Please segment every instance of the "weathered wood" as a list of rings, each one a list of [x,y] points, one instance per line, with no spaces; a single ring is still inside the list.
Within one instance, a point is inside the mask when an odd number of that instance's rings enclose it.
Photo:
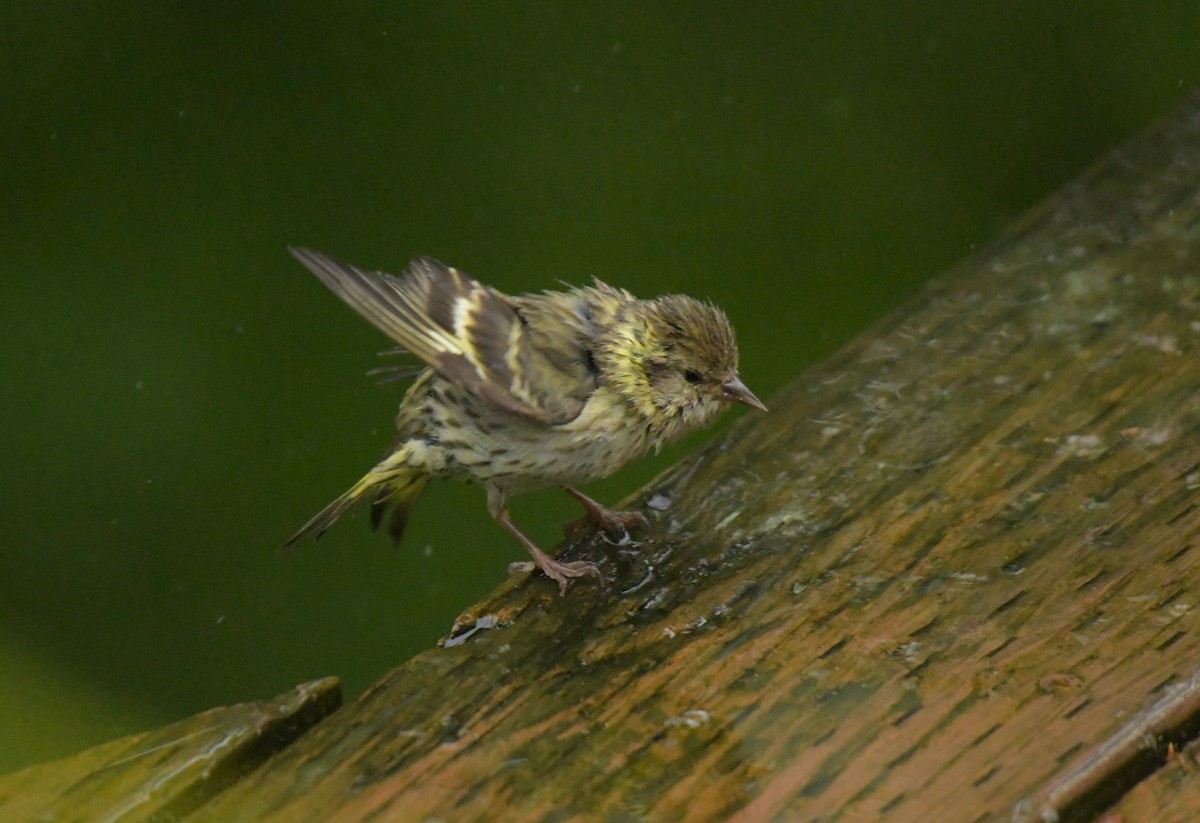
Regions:
[[[340,705],[340,692],[336,678],[326,678],[300,686],[272,700],[214,709],[149,733],[133,735],[98,746],[75,756],[0,777],[0,821],[53,821],[57,823],[131,823],[178,818],[262,763],[274,751],[285,746]]]
[[[1034,211],[1021,224],[772,400],[770,415],[746,416],[721,439],[657,480],[641,497],[656,524],[642,542],[609,548],[597,539],[570,551],[603,560],[608,585],[580,584],[564,599],[546,579],[508,584],[472,612],[477,630],[407,662],[257,770],[185,816],[187,821],[538,820],[851,820],[928,821],[1092,819],[1107,809],[1195,809],[1194,785],[1160,770],[1141,791],[1121,797],[1195,738],[1200,722],[1195,594],[1200,586],[1200,108],[1200,98]]]
[[[1194,823],[1200,818],[1200,748],[1194,743],[1181,751],[1173,749],[1169,752],[1166,765],[1133,788],[1102,820],[1106,823],[1137,823],[1142,820],[1157,823]]]

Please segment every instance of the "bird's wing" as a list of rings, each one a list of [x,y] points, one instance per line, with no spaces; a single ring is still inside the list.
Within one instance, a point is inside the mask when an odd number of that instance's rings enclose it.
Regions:
[[[291,248],[290,252],[342,300],[405,349],[414,354],[442,375],[498,408],[552,425],[570,421],[580,414],[585,398],[575,377],[558,366],[526,331],[523,318],[508,297],[463,273],[425,256],[412,262],[403,277],[367,271],[305,248]]]

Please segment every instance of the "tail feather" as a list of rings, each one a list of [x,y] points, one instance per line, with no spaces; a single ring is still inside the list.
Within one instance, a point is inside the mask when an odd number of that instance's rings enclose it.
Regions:
[[[400,542],[410,516],[429,479],[426,475],[411,474],[404,477],[402,482],[391,484],[379,490],[372,504],[371,513],[371,524],[373,529],[378,530],[384,519],[388,517],[387,532],[397,546]]]
[[[306,538],[318,539],[343,514],[371,491],[378,489],[372,511],[372,526],[377,526],[382,513],[377,511],[381,504],[397,506],[388,531],[398,543],[408,517],[427,481],[427,477],[410,472],[382,471],[373,470],[308,521],[284,543],[283,549],[287,550]]]

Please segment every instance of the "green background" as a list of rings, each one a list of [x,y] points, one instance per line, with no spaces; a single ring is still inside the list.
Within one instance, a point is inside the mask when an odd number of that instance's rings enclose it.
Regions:
[[[433,254],[510,292],[601,277],[644,296],[683,290],[725,306],[740,334],[744,378],[764,399],[1052,191],[1200,86],[1200,7],[1192,2],[956,3],[530,4],[6,3],[0,13],[0,232],[4,295],[0,303],[0,513],[0,772],[222,704],[271,696],[307,679],[337,673],[351,695],[449,630],[454,616],[500,581],[521,548],[488,519],[481,490],[447,483],[430,489],[399,552],[367,530],[362,512],[292,555],[276,552],[287,535],[357,478],[386,447],[399,389],[366,378],[387,343],[286,254],[286,244],[308,244],[356,264],[399,271],[416,254]],[[575,509],[549,492],[518,499],[513,515],[547,547]],[[699,442],[694,439],[590,489],[613,503]]]

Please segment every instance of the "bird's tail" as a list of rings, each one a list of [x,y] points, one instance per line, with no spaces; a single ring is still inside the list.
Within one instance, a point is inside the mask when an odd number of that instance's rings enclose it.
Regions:
[[[387,509],[393,510],[387,531],[398,544],[409,516],[428,480],[428,476],[409,470],[400,470],[381,464],[369,472],[349,489],[313,517],[285,542],[283,547],[286,551],[305,538],[318,538],[344,513],[362,498],[372,492],[376,495],[372,507],[372,527],[377,529]]]
[[[408,521],[415,506],[429,479],[428,475],[409,472],[398,477],[392,482],[380,488],[372,504],[371,515],[371,524],[373,529],[377,530],[384,519],[388,518],[387,532],[397,546],[400,542]]]

